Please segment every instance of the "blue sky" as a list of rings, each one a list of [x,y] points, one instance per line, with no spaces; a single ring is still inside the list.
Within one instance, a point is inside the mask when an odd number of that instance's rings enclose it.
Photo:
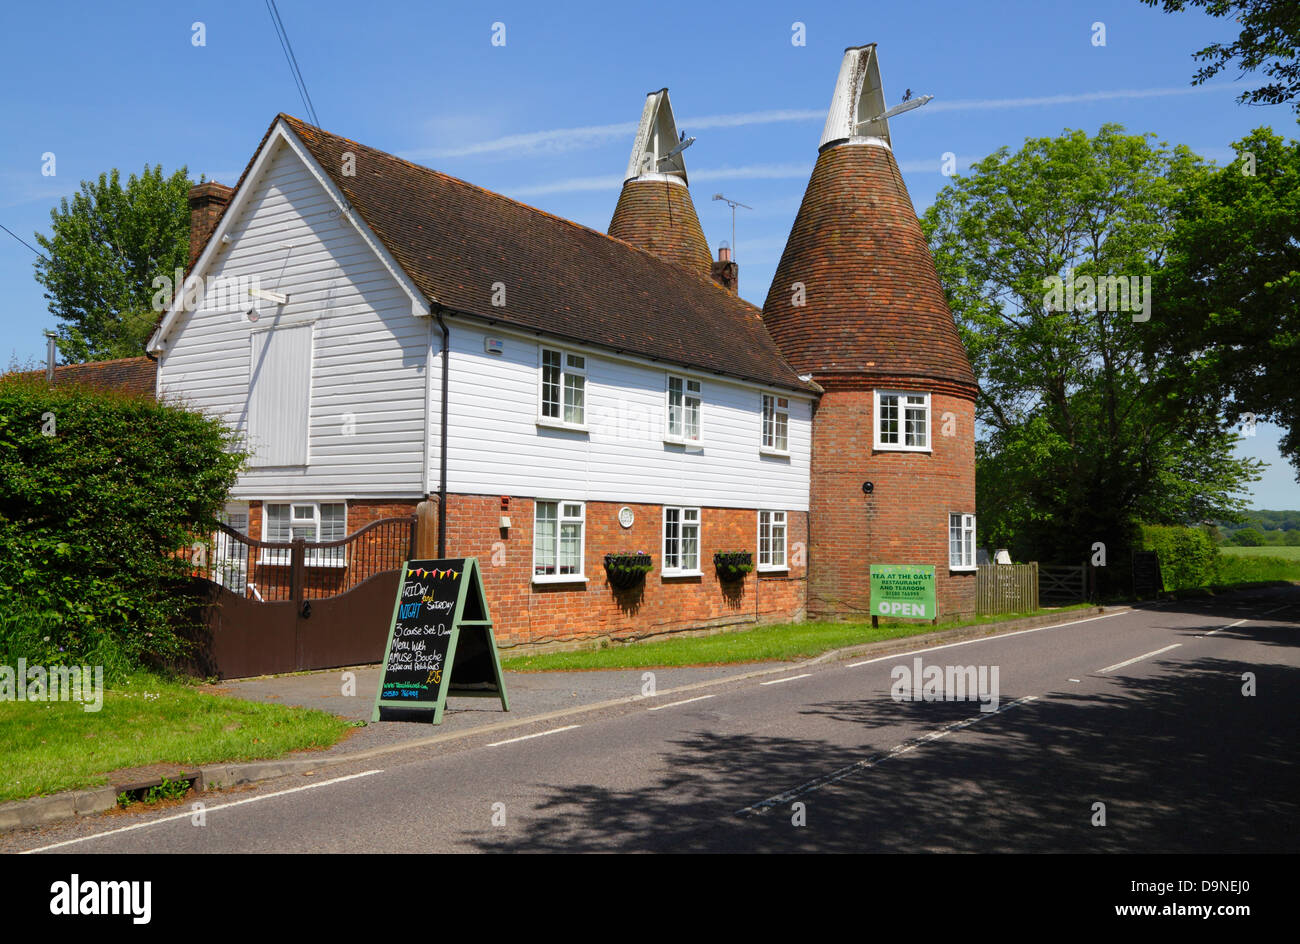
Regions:
[[[958,172],[999,147],[1113,121],[1224,162],[1232,141],[1265,123],[1293,138],[1298,130],[1289,110],[1236,105],[1235,71],[1200,89],[1190,85],[1194,49],[1236,36],[1231,23],[1194,13],[1167,16],[1134,0],[864,3],[548,4],[277,0],[322,126],[604,231],[609,222],[646,92],[668,85],[680,128],[699,139],[686,155],[696,206],[711,246],[730,239],[731,213],[709,197],[719,191],[755,208],[738,211],[736,247],[743,296],[761,305],[807,181],[844,46],[877,41],[887,99],[897,102],[905,88],[936,96],[931,105],[891,121],[896,155],[918,211],[929,205],[946,180],[938,170],[944,152],[957,154]],[[124,174],[154,163],[233,184],[277,111],[307,117],[262,0],[174,2],[8,4],[1,44],[0,222],[29,242],[49,225],[49,211],[82,180],[118,166]],[[0,231],[0,359],[26,361],[44,356],[42,331],[55,325],[32,274],[33,253]],[[1271,463],[1254,492],[1255,507],[1300,508],[1300,485],[1276,452],[1278,429],[1262,423],[1240,450]],[[56,177],[40,174],[46,151],[56,155]],[[494,22],[505,23],[505,46],[491,45]],[[795,22],[805,25],[806,46],[791,43]],[[206,45],[193,45],[195,22],[203,22]],[[1092,44],[1097,22],[1104,23],[1106,46]]]

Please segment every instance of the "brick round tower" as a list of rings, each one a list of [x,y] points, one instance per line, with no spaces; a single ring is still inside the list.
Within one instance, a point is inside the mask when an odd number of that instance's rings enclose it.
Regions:
[[[974,404],[976,380],[943,293],[927,243],[892,152],[875,48],[873,44],[846,50],[813,172],[764,306],[764,322],[789,363],[824,388],[813,422],[808,557],[808,611],[815,616],[865,614],[869,609],[871,564],[934,565],[938,611],[941,616],[975,612],[975,516]]]
[[[711,275],[712,257],[689,192],[682,145],[677,133],[667,89],[648,93],[621,193],[608,230],[610,236],[625,241],[707,278]]]

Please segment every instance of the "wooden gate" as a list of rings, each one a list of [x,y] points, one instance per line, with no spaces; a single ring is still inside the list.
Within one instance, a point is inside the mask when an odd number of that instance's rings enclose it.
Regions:
[[[1078,565],[1039,565],[1039,600],[1044,605],[1066,605],[1085,602],[1089,599],[1087,564]]]
[[[196,575],[201,582],[206,632],[200,643],[199,669],[205,674],[227,679],[380,662],[383,655],[402,563],[414,556],[417,518],[413,516],[379,520],[340,540],[331,542],[265,542],[251,539],[222,524],[214,536],[206,559],[197,562]]]

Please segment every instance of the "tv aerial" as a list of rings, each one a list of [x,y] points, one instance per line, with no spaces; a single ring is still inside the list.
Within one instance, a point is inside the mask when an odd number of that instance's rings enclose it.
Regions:
[[[712,201],[722,201],[727,203],[731,207],[732,223],[732,235],[731,244],[733,262],[735,259],[735,249],[736,245],[735,234],[735,212],[737,207],[748,209],[754,209],[750,206],[726,197],[720,193],[715,193],[712,197]]]

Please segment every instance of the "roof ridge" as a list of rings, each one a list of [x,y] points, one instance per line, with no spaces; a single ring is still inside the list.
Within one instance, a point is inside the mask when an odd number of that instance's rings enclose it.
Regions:
[[[434,174],[441,178],[480,192],[490,197],[500,199],[542,216],[575,228],[634,251],[659,266],[666,267],[670,271],[686,274],[705,284],[725,290],[710,277],[705,277],[661,258],[652,252],[621,239],[516,199],[438,170],[400,157],[391,153],[307,123],[294,116],[282,112],[277,115],[277,120],[282,118],[338,140],[379,154],[422,172]],[[728,292],[727,294],[761,313],[761,307]],[[328,171],[335,183],[341,185],[334,177],[333,171]]]

